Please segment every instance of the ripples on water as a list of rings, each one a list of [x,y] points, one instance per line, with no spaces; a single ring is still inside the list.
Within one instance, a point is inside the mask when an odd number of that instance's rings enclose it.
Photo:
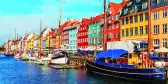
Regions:
[[[79,69],[79,70],[70,69],[68,70],[58,70],[51,68],[50,68],[46,66],[41,66],[33,63],[21,61],[22,60],[15,60],[15,59],[11,57],[7,57],[3,55],[0,55],[0,84],[157,84],[156,82],[152,83],[144,82],[136,82],[125,80],[118,79],[114,78],[110,78],[105,76],[95,75],[87,73],[86,70]]]

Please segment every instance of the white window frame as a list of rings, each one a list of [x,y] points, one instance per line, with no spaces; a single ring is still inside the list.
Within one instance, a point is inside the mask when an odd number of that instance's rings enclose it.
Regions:
[[[163,47],[167,47],[167,38],[163,38],[162,41],[162,45]]]
[[[167,9],[164,9],[162,14],[164,15],[162,16],[163,18],[167,17],[167,11],[168,13]]]
[[[153,42],[154,46],[157,46],[158,48],[159,44],[159,39],[154,39]]]
[[[167,32],[167,24],[162,24],[162,26],[163,30],[162,28],[163,32],[161,33],[166,34]]]

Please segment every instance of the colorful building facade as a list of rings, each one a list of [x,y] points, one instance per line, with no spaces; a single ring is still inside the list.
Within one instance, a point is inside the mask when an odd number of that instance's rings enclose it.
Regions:
[[[71,20],[67,20],[61,27],[60,30],[61,28],[61,37],[62,35],[61,42],[61,48],[62,50],[66,49],[70,49],[68,48],[69,44],[69,31],[67,29],[71,28],[70,27],[69,25],[73,22]]]
[[[152,39],[151,39],[153,43],[152,48],[161,48],[165,47],[166,49],[168,46],[167,47],[168,36],[167,38],[168,34],[168,0],[153,0],[151,3],[151,27],[152,35]]]
[[[147,41],[148,39],[148,34],[147,36],[148,32],[148,6],[147,1],[149,0],[131,0],[125,5],[127,6],[123,7],[122,12],[120,18],[120,40],[143,40]]]
[[[60,30],[61,31],[60,29],[56,29],[55,33],[56,39],[56,49],[61,49],[61,42],[62,36],[59,34],[61,34]]]
[[[39,47],[40,49],[40,45],[39,36],[35,36],[37,37],[34,39],[34,49],[36,50],[40,50]]]
[[[102,24],[101,23],[102,15],[99,15],[95,17],[91,17],[90,20],[88,33],[89,39],[88,37],[89,43],[89,47],[92,48],[93,48],[96,43],[97,40],[97,44],[98,46],[96,47],[100,47],[102,44],[102,25],[101,27]],[[87,41],[86,39],[85,42]]]
[[[56,35],[55,34],[56,30],[52,30],[50,33],[50,38],[52,42],[51,41],[52,44],[51,46],[53,50],[54,49],[56,48]]]
[[[120,12],[122,8],[126,5],[126,3],[128,2],[124,1],[123,2],[119,4],[117,3],[109,2],[108,8],[107,11],[107,21],[106,26],[107,26],[104,30],[103,32],[104,36],[105,42],[109,42],[118,41],[120,40],[120,23],[119,19],[120,19],[121,12]],[[103,23],[102,28],[104,28],[104,24]]]
[[[28,44],[28,49],[30,50],[34,49],[34,41],[37,36],[35,34],[33,37],[29,39]]]
[[[77,35],[78,33],[77,38],[77,44],[78,48],[84,49],[88,47],[88,34],[89,24],[90,20],[85,18],[82,18],[82,19],[79,29],[78,27],[78,31]]]
[[[68,29],[69,33],[69,43],[68,41],[69,45],[68,47],[69,49],[72,53],[75,52],[76,52],[77,48],[77,34],[80,23],[79,21],[75,20],[69,25],[71,27]]]

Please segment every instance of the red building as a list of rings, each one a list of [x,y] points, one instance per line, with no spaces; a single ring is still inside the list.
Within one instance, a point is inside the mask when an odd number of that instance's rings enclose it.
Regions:
[[[109,2],[107,12],[107,21],[106,26],[108,27],[105,28],[103,33],[104,35],[105,42],[107,42],[120,41],[120,21],[119,20],[122,8],[126,5],[127,2],[123,0],[123,2],[119,4],[117,3]]]
[[[78,27],[78,31],[77,35],[78,33],[77,38],[77,44],[78,48],[82,48],[83,49],[88,47],[88,33],[89,23],[90,19],[84,18],[83,17],[79,28]]]
[[[71,20],[67,20],[61,27],[61,46],[59,46],[63,49],[65,45],[68,45],[69,43],[69,35],[67,29],[66,31],[66,26],[67,28],[69,24],[70,25],[72,21]]]

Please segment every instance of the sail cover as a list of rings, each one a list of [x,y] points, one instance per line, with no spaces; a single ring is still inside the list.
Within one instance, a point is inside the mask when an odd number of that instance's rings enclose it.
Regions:
[[[110,50],[106,50],[97,54],[97,59],[104,58],[112,58],[117,59],[121,57],[119,56],[121,56],[128,53],[129,52],[123,49],[108,49]]]

